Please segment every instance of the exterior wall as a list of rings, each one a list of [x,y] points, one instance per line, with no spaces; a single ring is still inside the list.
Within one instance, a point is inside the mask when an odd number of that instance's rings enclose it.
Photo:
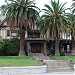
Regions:
[[[9,39],[9,37],[7,35],[7,30],[10,30],[9,27],[5,27],[7,28],[2,28],[0,31],[0,36],[4,39]],[[63,33],[59,35],[62,36],[59,38],[64,39],[71,40],[72,39],[70,34],[68,37],[67,34]],[[28,32],[26,30],[25,34],[25,38],[28,38]],[[45,38],[45,34],[43,37],[42,35],[42,38]],[[35,28],[36,30],[36,25]],[[40,38],[41,38],[41,37],[40,37]]]
[[[0,32],[1,36],[0,34],[1,38],[5,39],[6,37],[6,30],[5,29],[1,29]]]
[[[8,38],[7,34],[7,30],[9,30],[9,27],[5,28],[2,28],[0,31],[0,35],[2,39],[10,39],[10,35]]]

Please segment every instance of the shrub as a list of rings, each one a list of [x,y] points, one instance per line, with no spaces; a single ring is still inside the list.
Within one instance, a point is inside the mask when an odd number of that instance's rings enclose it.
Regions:
[[[6,55],[18,55],[20,47],[20,43],[19,39],[15,38],[13,38],[9,40],[5,40],[5,44],[3,48],[3,50],[4,50]]]
[[[5,43],[5,41],[4,40],[0,38],[0,49],[2,49]]]
[[[18,55],[20,48],[20,40],[17,38],[13,38],[9,40],[5,40],[5,45],[3,47],[3,51],[5,54],[6,55],[16,55],[14,56]],[[26,52],[27,48],[26,49],[27,45],[26,47],[27,44],[25,43],[25,52],[27,56],[27,50]]]
[[[4,54],[3,48],[5,44],[5,41],[4,40],[0,38],[0,56],[3,56]]]
[[[55,53],[55,49],[51,46],[49,50],[48,55],[54,55]]]
[[[52,56],[53,55],[55,54],[55,50],[53,49],[52,48],[50,52]]]
[[[65,52],[60,52],[60,56],[65,56]]]

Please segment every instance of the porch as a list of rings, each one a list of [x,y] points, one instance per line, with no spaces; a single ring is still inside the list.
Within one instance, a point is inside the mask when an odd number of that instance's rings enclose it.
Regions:
[[[35,39],[25,39],[27,43],[27,51],[28,55],[31,53],[42,53],[46,55],[47,55],[47,53],[52,51],[52,49],[55,53],[54,49],[55,51],[55,41],[49,40],[49,42],[48,42],[44,39],[40,38],[42,39],[37,39],[39,38]],[[67,40],[60,40],[59,50],[62,52],[65,52],[65,54],[70,55],[75,55],[75,53],[72,51],[75,51],[75,50],[72,49],[72,41],[70,40],[65,41]],[[53,55],[54,55],[54,54],[53,53]]]
[[[32,54],[33,53],[41,53],[47,55],[47,43],[43,38],[42,40],[38,39],[39,40],[35,39],[25,39],[27,44],[27,51],[28,55]]]

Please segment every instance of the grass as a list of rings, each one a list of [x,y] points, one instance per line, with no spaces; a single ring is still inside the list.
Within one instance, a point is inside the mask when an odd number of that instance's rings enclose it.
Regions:
[[[40,62],[28,56],[20,56],[22,57],[18,56],[0,56],[0,67],[15,67],[28,66],[40,66],[42,64]]]
[[[56,60],[64,60],[69,59],[73,61],[74,63],[75,61],[75,56],[53,56],[53,59]]]

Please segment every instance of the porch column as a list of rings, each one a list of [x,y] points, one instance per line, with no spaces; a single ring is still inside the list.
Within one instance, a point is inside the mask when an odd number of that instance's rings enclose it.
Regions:
[[[12,32],[10,28],[10,40],[12,37]]]
[[[27,51],[28,55],[31,53],[30,42],[27,42]]]
[[[46,42],[42,43],[44,44],[44,54],[47,55],[47,43]]]
[[[25,34],[25,38],[28,38],[28,32],[26,30]]]

